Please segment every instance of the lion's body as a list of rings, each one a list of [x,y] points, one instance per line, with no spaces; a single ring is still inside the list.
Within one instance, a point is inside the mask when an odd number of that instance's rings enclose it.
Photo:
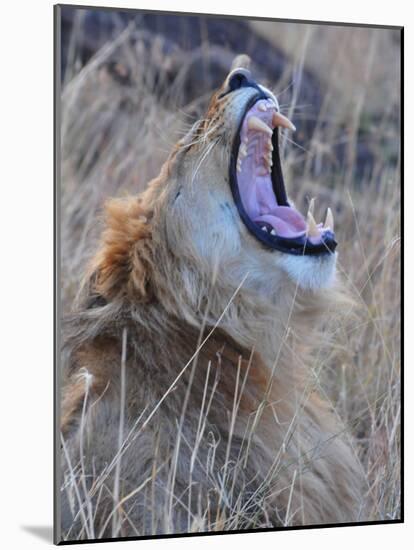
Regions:
[[[76,312],[66,320],[65,367],[61,417],[64,442],[64,470],[80,481],[62,492],[62,528],[67,539],[235,529],[355,521],[363,518],[363,481],[358,462],[341,425],[318,394],[316,358],[312,357],[312,342],[320,319],[335,297],[335,291],[301,288],[274,263],[276,256],[260,248],[235,219],[236,215],[226,184],[221,186],[223,153],[211,148],[211,163],[196,174],[206,185],[195,182],[195,167],[204,148],[189,156],[176,149],[143,196],[109,201],[103,242],[91,265]],[[226,118],[213,102],[207,119]],[[203,219],[201,199],[209,217]],[[197,197],[191,192],[198,185]],[[210,220],[203,228],[202,219]]]

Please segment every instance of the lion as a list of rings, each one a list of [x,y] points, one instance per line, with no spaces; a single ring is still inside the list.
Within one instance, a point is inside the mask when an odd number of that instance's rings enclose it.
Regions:
[[[311,360],[320,320],[337,305],[339,283],[334,273],[337,256],[333,214],[328,208],[324,224],[315,222],[311,205],[306,219],[294,206],[286,191],[279,152],[279,129],[295,130],[293,124],[281,114],[277,99],[271,91],[253,79],[246,56],[238,57],[220,89],[213,96],[205,114],[175,146],[157,176],[140,195],[107,200],[105,211],[105,225],[98,250],[89,265],[74,312],[64,320],[64,368],[61,404],[62,461],[61,528],[65,540],[173,534],[357,522],[365,519],[365,476],[346,430],[321,395]]]

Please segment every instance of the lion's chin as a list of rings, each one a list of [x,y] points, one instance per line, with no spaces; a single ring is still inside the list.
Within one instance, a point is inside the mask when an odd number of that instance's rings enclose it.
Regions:
[[[318,256],[302,256],[284,255],[279,261],[279,266],[286,271],[290,278],[301,288],[305,290],[315,290],[332,287],[335,281],[337,253]]]

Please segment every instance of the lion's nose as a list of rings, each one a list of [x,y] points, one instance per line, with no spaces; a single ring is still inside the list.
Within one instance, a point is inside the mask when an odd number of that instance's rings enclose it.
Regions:
[[[245,68],[239,67],[230,72],[225,82],[223,87],[223,91],[218,98],[221,98],[232,92],[239,90],[239,89],[249,87],[257,89],[259,92],[263,94],[263,91],[253,79],[249,70]]]
[[[229,90],[234,91],[240,88],[245,87],[249,85],[249,78],[248,71],[244,69],[239,69],[235,71],[230,77],[228,82]]]
[[[250,86],[255,87],[255,83],[251,78],[251,74],[249,70],[242,68],[238,68],[233,71],[229,76],[228,81],[228,87],[230,91],[234,91],[241,88]]]

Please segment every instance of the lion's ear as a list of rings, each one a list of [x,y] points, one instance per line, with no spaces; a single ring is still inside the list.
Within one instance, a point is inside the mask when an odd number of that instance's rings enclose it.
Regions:
[[[150,215],[142,205],[139,199],[134,197],[123,199],[110,199],[105,206],[105,218],[106,226],[102,235],[101,246],[90,267],[93,278],[93,293],[102,297],[106,300],[112,300],[118,297],[128,297],[133,300],[146,301],[149,297],[149,285],[152,262],[152,247]]]

